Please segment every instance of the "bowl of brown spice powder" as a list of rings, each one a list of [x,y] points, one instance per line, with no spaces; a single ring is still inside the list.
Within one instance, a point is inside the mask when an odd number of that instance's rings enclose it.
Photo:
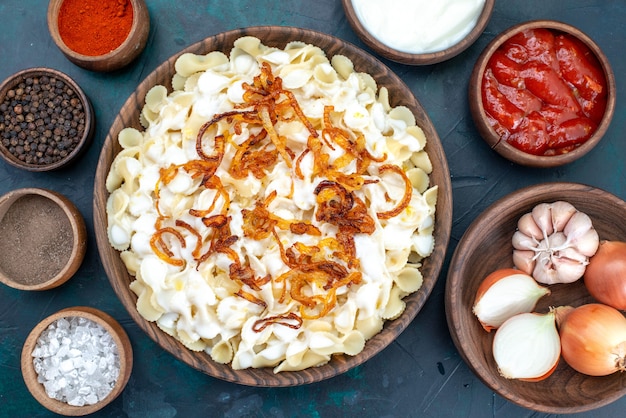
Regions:
[[[79,268],[84,258],[87,244],[87,234],[84,219],[74,204],[64,196],[54,191],[40,188],[24,188],[11,191],[0,197],[0,282],[19,290],[47,290],[61,285],[71,278]]]
[[[131,63],[144,49],[148,39],[150,24],[149,12],[144,0],[50,0],[47,15],[48,28],[54,42],[64,55],[74,64],[91,71],[108,72],[120,69]]]
[[[0,86],[0,156],[12,166],[35,172],[56,170],[75,162],[86,150],[92,141],[95,128],[95,116],[89,99],[74,80],[62,72],[50,68],[39,67],[22,70],[5,79]]]

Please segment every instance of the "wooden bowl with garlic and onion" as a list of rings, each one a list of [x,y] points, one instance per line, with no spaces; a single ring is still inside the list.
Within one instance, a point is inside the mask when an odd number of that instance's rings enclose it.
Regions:
[[[592,376],[576,372],[561,356],[553,373],[540,381],[528,381],[503,377],[494,358],[493,344],[496,331],[485,331],[473,310],[478,289],[488,275],[499,269],[514,268],[513,253],[513,236],[517,229],[519,219],[541,203],[568,202],[579,211],[589,216],[600,241],[626,241],[626,224],[622,221],[626,215],[626,202],[607,192],[591,186],[575,183],[545,183],[520,189],[498,200],[482,213],[467,229],[454,252],[447,277],[445,300],[446,315],[452,339],[462,357],[475,374],[491,389],[515,404],[540,412],[558,414],[588,411],[609,404],[626,394],[626,374],[617,372],[604,376]],[[597,301],[589,293],[582,278],[569,283],[540,284],[549,288],[550,293],[539,298],[533,312],[541,314],[548,313],[552,307],[567,306],[577,307]]]

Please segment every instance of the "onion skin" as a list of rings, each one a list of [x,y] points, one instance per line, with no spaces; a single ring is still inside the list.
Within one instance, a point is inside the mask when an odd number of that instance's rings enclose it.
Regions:
[[[561,342],[561,355],[568,365],[580,373],[592,376],[606,376],[619,371],[626,371],[626,319],[620,311],[607,305],[596,303],[592,303],[573,309],[566,307],[556,308],[557,321]]]
[[[584,283],[590,294],[598,301],[620,310],[626,310],[626,243],[619,241],[602,241],[595,255],[591,257],[588,264],[583,277]]]

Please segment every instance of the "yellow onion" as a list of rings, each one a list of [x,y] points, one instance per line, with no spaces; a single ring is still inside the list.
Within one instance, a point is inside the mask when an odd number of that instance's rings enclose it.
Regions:
[[[560,307],[555,309],[560,334],[562,355],[567,364],[575,370],[581,373],[592,376],[605,376],[618,371],[626,371],[626,319],[622,313],[616,309],[607,305],[596,303],[591,303],[576,308],[568,307]]]
[[[497,329],[493,342],[493,355],[500,374],[507,379],[515,379],[527,381],[540,381],[551,375],[557,367],[560,358],[561,346],[559,336],[556,326],[556,313],[552,310],[547,314],[533,313],[521,313],[510,318]]]
[[[473,312],[477,317],[484,329],[488,332],[499,327],[507,319],[517,314],[532,311],[541,297],[550,294],[550,290],[546,287],[541,286],[529,275],[520,270],[507,268],[497,270],[489,274],[481,283],[477,291],[473,307]]]
[[[618,241],[602,241],[595,255],[590,260],[583,277],[585,286],[591,295],[600,302],[621,310],[626,310],[626,243]]]

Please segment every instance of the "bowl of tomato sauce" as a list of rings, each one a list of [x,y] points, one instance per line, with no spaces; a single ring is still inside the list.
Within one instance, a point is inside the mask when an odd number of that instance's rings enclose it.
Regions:
[[[472,71],[469,86],[469,101],[471,114],[479,133],[491,148],[507,159],[521,165],[533,167],[553,167],[571,163],[589,152],[601,139],[608,128],[615,110],[616,90],[614,73],[606,56],[595,42],[580,30],[566,23],[550,20],[536,20],[515,25],[496,36],[481,53]]]

